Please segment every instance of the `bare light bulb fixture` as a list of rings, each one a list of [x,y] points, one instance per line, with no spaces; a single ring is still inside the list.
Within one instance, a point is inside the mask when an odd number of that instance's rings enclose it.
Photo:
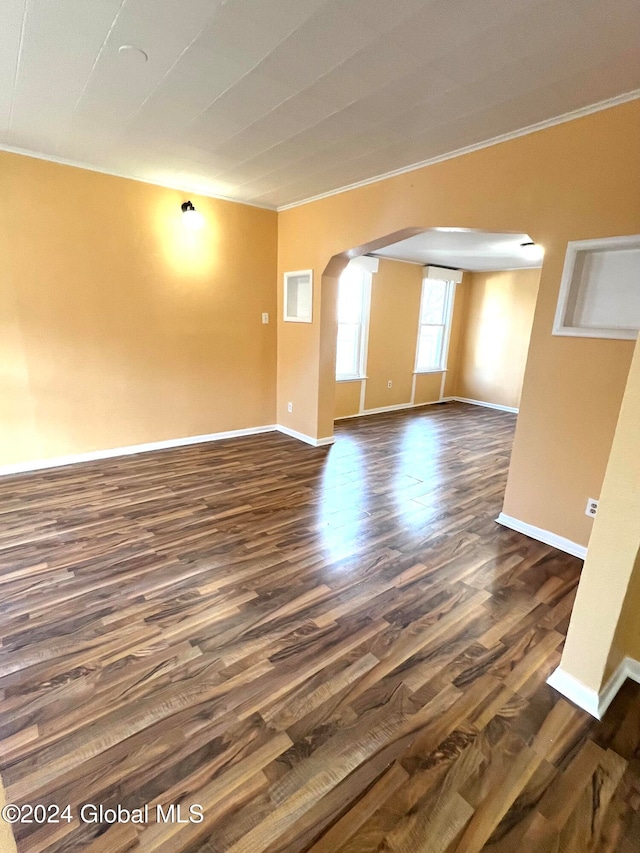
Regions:
[[[181,207],[183,214],[183,221],[186,227],[195,230],[202,228],[204,221],[203,217],[195,208],[190,200],[182,203]]]
[[[525,259],[533,262],[542,260],[544,256],[544,248],[540,245],[532,241],[520,243],[520,248]]]

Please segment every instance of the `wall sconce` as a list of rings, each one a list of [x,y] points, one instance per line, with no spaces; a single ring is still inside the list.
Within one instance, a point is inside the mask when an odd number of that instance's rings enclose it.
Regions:
[[[181,204],[181,209],[183,213],[183,221],[185,226],[193,230],[200,229],[204,223],[204,218],[195,208],[190,200]]]

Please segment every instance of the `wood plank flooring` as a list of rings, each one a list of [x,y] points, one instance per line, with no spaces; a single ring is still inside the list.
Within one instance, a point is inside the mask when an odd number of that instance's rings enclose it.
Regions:
[[[597,723],[549,689],[544,680],[558,663],[581,568],[580,561],[497,525],[516,418],[507,414],[456,403],[341,423],[332,449],[312,449],[280,434],[267,434],[0,479],[0,767],[9,803],[70,806],[71,822],[14,826],[20,852],[79,851],[137,853],[469,853],[473,851],[640,851],[640,697],[637,686],[626,684],[603,723]],[[82,805],[137,809],[150,805],[148,824],[80,821]],[[156,806],[180,805],[183,820],[200,805],[203,822],[156,822]]]

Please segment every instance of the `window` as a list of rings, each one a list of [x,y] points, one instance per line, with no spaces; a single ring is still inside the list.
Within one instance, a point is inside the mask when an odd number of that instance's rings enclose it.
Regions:
[[[416,372],[440,371],[446,369],[447,350],[451,312],[453,301],[453,282],[437,279],[423,278],[416,361]]]
[[[371,272],[356,262],[351,262],[345,269],[339,279],[338,300],[338,327],[336,361],[336,379],[364,378],[366,353],[371,282]]]

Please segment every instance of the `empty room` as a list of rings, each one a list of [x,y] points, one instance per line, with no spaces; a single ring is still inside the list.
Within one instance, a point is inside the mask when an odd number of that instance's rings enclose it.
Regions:
[[[627,853],[640,850],[640,8],[636,0],[396,0],[4,0],[0,33],[0,852],[19,853],[511,853],[518,850]]]

